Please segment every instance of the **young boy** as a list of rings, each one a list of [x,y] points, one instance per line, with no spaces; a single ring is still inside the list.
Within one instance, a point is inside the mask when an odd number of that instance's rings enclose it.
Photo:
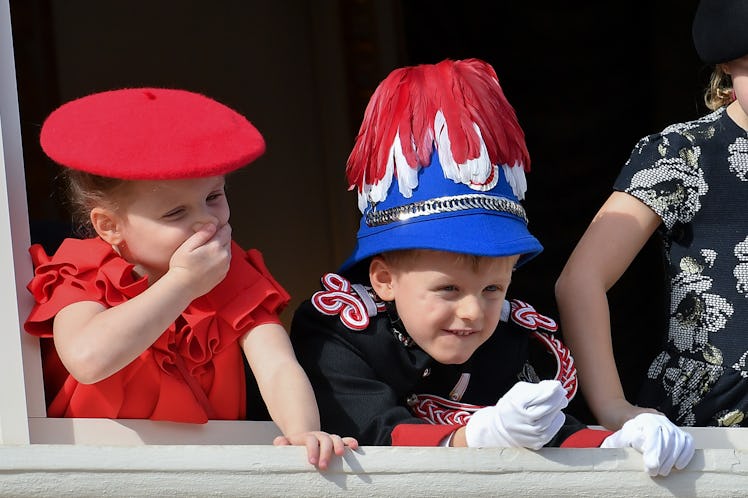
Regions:
[[[529,159],[522,131],[490,65],[475,59],[403,68],[394,71],[379,85],[369,104],[346,170],[349,182],[358,192],[362,217],[355,250],[337,274],[324,275],[323,288],[297,310],[290,333],[299,360],[313,384],[325,431],[354,435],[361,444],[540,448],[546,445],[573,447],[635,447],[644,453],[645,466],[651,475],[667,475],[673,467],[684,468],[693,454],[692,438],[659,415],[643,414],[617,433],[590,429],[562,413],[577,388],[573,362],[559,341],[548,334],[556,331],[556,324],[524,302],[504,300],[515,269],[539,253],[543,246],[528,232],[525,211],[519,202],[524,196]],[[558,359],[557,379],[541,381],[529,361],[531,336],[542,339]]]

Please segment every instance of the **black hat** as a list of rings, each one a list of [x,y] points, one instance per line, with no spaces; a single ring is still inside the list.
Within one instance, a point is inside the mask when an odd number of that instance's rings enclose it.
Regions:
[[[692,32],[695,47],[700,58],[707,64],[717,64],[727,62],[741,57],[748,54],[748,0],[701,0],[694,17]]]

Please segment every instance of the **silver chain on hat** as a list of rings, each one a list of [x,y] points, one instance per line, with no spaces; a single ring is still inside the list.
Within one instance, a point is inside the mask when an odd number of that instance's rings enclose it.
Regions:
[[[380,226],[395,222],[407,220],[411,218],[436,214],[473,209],[482,209],[492,211],[509,213],[523,220],[527,224],[527,218],[524,208],[517,202],[501,197],[484,194],[464,194],[462,195],[440,197],[377,211],[375,207],[365,215],[366,224],[371,227]]]

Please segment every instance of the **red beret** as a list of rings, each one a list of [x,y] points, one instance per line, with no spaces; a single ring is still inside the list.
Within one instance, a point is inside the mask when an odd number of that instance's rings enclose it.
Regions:
[[[182,90],[150,88],[134,88],[97,93],[68,102],[52,112],[43,124],[40,140],[43,150],[52,160],[66,167],[102,176],[125,179],[170,179],[204,177],[222,175],[248,164],[261,155],[265,149],[265,142],[258,130],[244,117],[232,109],[205,96]]]

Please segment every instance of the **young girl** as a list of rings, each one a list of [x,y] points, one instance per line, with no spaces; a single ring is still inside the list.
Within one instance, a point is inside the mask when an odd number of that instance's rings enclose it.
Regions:
[[[313,391],[293,352],[277,313],[288,303],[288,294],[270,275],[258,250],[243,251],[232,239],[224,175],[255,160],[265,149],[263,137],[243,116],[206,96],[178,90],[144,88],[119,90],[91,95],[65,104],[50,115],[41,131],[41,145],[49,157],[66,168],[72,204],[93,231],[91,239],[66,239],[51,258],[37,245],[30,248],[36,275],[28,286],[37,302],[24,326],[29,333],[54,340],[54,347],[45,351],[45,375],[50,417],[142,418],[198,423],[213,419],[240,420],[246,416],[244,353],[272,417],[284,435],[274,440],[276,445],[307,445],[309,461],[325,469],[332,454],[341,455],[346,443],[355,447],[355,440],[319,432],[320,421]]]
[[[707,63],[716,65],[705,100],[713,112],[695,121],[673,125],[638,142],[615,184],[615,191],[601,208],[571,256],[557,282],[556,293],[566,339],[577,363],[582,389],[593,413],[602,425],[615,430],[638,413],[659,410],[678,424],[692,426],[748,426],[748,334],[744,333],[748,317],[748,218],[744,214],[748,173],[748,29],[748,3],[741,0],[701,0],[693,24],[694,41],[699,55]],[[669,328],[663,350],[650,365],[637,407],[625,399],[613,357],[606,291],[616,282],[651,235],[658,229],[663,238],[669,278]]]

